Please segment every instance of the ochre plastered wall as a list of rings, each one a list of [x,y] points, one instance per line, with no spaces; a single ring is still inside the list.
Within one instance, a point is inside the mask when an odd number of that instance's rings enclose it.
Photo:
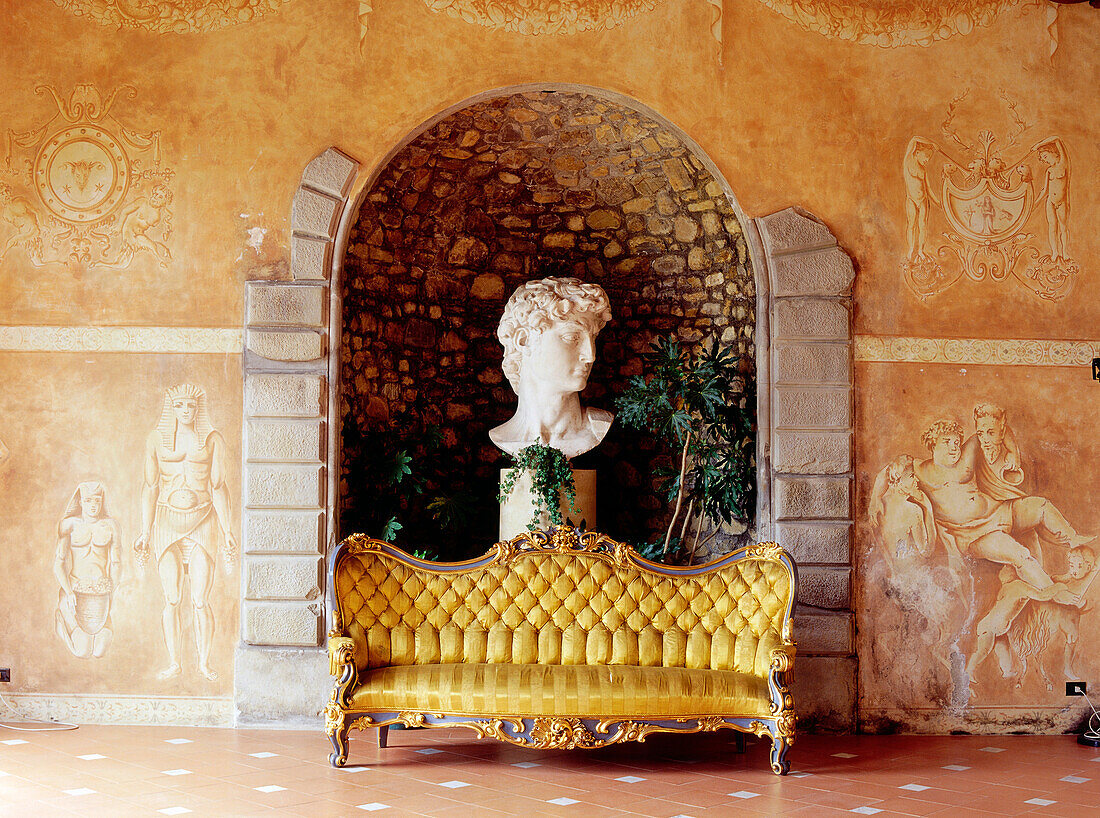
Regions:
[[[1006,8],[990,25],[925,46],[881,48],[806,31],[756,0],[731,0],[724,5],[721,49],[711,34],[713,6],[693,0],[669,0],[609,31],[534,37],[484,28],[431,12],[418,0],[379,1],[360,31],[359,2],[290,0],[250,22],[200,33],[176,34],[103,26],[51,2],[6,0],[0,4],[0,130],[27,135],[58,111],[45,85],[67,101],[78,85],[92,84],[104,98],[125,85],[110,114],[133,133],[159,132],[160,175],[135,182],[106,238],[85,261],[37,263],[31,243],[15,243],[0,262],[0,369],[7,373],[0,432],[4,495],[14,498],[0,517],[5,591],[0,616],[16,636],[0,644],[0,665],[13,667],[14,691],[218,698],[232,687],[228,666],[213,683],[194,675],[194,656],[180,677],[160,681],[152,675],[168,659],[158,622],[164,597],[155,572],[138,573],[131,545],[139,534],[144,438],[156,427],[165,388],[188,382],[206,391],[212,427],[225,439],[236,538],[241,516],[240,328],[246,279],[289,279],[290,201],[307,161],[334,144],[370,171],[419,124],[455,103],[491,89],[536,82],[577,83],[627,95],[679,126],[712,159],[750,218],[798,204],[822,219],[856,261],[855,472],[857,646],[864,655],[860,706],[910,728],[930,724],[914,707],[932,708],[936,728],[997,729],[983,707],[1012,708],[1026,720],[1062,705],[1040,680],[1016,688],[1000,681],[994,658],[983,664],[972,695],[898,702],[885,696],[896,668],[870,664],[870,643],[910,616],[902,605],[882,613],[868,583],[884,565],[867,514],[874,478],[901,453],[926,459],[919,438],[929,422],[948,414],[973,434],[973,404],[992,401],[1004,406],[1025,463],[1025,489],[1052,501],[1081,533],[1100,531],[1087,489],[1097,463],[1090,424],[1100,387],[1089,381],[1084,363],[1096,353],[1100,301],[1094,294],[1100,239],[1088,226],[1100,211],[1095,77],[1100,46],[1100,15],[1083,4],[1061,11],[1054,58],[1045,13],[1029,6]],[[1016,278],[960,281],[923,301],[907,283],[905,149],[917,136],[962,159],[966,154],[940,129],[954,100],[969,88],[952,122],[965,141],[989,129],[1003,148],[1019,117],[1030,126],[1003,158],[1027,165],[1041,185],[1047,165],[1029,149],[1057,137],[1069,161],[1067,245],[1080,271],[1061,300],[1041,299]],[[78,482],[102,481],[135,597],[119,592],[114,639],[101,660],[68,654],[53,625],[57,586],[51,567],[60,523]],[[0,207],[0,243],[34,225],[14,199],[22,197],[44,227],[48,214],[34,193],[0,164],[0,177],[14,192]],[[211,592],[217,601],[214,661],[237,641],[235,578],[219,573]],[[973,603],[977,626],[1000,582],[979,558],[965,569],[986,584]],[[1040,254],[1047,252],[1044,204],[1020,231]],[[143,198],[160,213],[146,225],[122,222],[122,210]],[[844,679],[825,693],[843,722],[854,686]],[[915,637],[905,643],[922,669],[934,661]],[[34,140],[13,150],[14,171],[39,148]],[[1001,346],[947,345],[945,339],[1002,339]],[[120,329],[88,332],[11,330],[35,326]],[[957,635],[960,654],[973,650],[974,626]],[[930,229],[939,247],[945,224],[933,207]],[[1083,649],[1080,674],[1099,669]],[[1068,346],[1019,345],[1046,340],[1069,341]]]

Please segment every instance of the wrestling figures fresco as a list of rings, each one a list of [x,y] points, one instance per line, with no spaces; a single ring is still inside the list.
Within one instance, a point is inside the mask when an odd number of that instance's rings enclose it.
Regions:
[[[1028,492],[1021,448],[1003,407],[981,402],[973,408],[973,432],[967,433],[954,418],[933,421],[921,438],[930,455],[923,459],[903,453],[881,469],[874,482],[868,510],[875,548],[884,559],[871,561],[868,579],[901,609],[911,633],[893,634],[894,641],[916,636],[937,669],[929,676],[905,674],[913,697],[963,707],[981,702],[999,677],[1020,688],[1030,673],[1038,674],[1049,691],[1060,678],[1079,678],[1078,636],[1082,617],[1091,614],[1088,593],[1099,570],[1094,536],[1078,531],[1051,500]],[[876,650],[888,647],[877,639]]]

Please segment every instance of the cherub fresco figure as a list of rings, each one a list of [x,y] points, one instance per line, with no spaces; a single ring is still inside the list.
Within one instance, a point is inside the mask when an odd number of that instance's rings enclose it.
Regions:
[[[508,421],[490,430],[490,438],[500,449],[514,455],[535,441],[560,449],[569,459],[590,450],[603,441],[614,417],[608,411],[580,405],[579,394],[585,387],[594,362],[596,336],[611,318],[609,300],[601,287],[572,278],[549,277],[528,282],[517,289],[507,303],[496,334],[504,348],[503,370],[518,398],[517,411]]]
[[[9,185],[0,182],[0,218],[15,230],[0,247],[0,262],[15,246],[22,246],[33,266],[41,266],[43,262],[42,234],[38,216],[28,201],[24,197],[15,196]]]
[[[58,605],[55,616],[56,631],[71,653],[80,658],[98,658],[104,655],[112,638],[110,613],[113,595],[119,581],[121,561],[121,537],[117,523],[108,514],[104,486],[97,482],[80,483],[68,504],[59,528],[53,570],[60,586]]]
[[[1033,148],[1040,161],[1047,165],[1042,189],[1035,201],[1045,198],[1046,202],[1045,206],[1051,257],[1054,262],[1069,262],[1068,249],[1068,230],[1067,226],[1069,213],[1068,193],[1069,177],[1068,155],[1060,138],[1055,137],[1039,143]]]
[[[928,228],[929,209],[931,204],[939,205],[940,201],[928,181],[928,163],[937,150],[935,144],[928,140],[920,137],[915,137],[909,142],[903,164],[903,173],[906,195],[906,214],[907,228],[906,233],[909,251],[909,260],[915,262],[927,256]]]
[[[225,480],[228,456],[222,435],[212,428],[207,411],[205,391],[195,385],[181,384],[165,391],[159,424],[148,436],[145,448],[142,499],[142,532],[133,547],[139,564],[155,563],[165,597],[162,625],[170,663],[157,677],[164,680],[180,674],[184,585],[188,583],[200,675],[212,682],[219,675],[208,664],[216,621],[210,604],[219,545],[227,574],[231,572],[237,557],[237,544],[231,531],[230,492]]]
[[[153,188],[148,197],[141,197],[132,202],[119,212],[120,228],[119,249],[113,261],[99,265],[108,268],[120,268],[128,266],[140,251],[154,255],[165,267],[171,258],[169,247],[150,236],[148,232],[166,219],[167,208],[172,202],[172,193],[164,184],[157,184]]]

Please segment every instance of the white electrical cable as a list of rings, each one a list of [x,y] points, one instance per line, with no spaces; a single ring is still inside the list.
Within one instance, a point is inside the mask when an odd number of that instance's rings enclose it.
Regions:
[[[4,696],[0,693],[0,700],[6,708],[27,723],[50,725],[45,727],[22,727],[0,722],[0,728],[21,732],[45,732],[66,731],[78,729],[79,725],[66,722],[45,721],[24,716],[12,706]]]
[[[1100,713],[1092,703],[1087,694],[1083,690],[1082,693],[1092,712],[1088,722],[1087,728],[1083,734],[1084,738],[1094,741],[1100,741]]]

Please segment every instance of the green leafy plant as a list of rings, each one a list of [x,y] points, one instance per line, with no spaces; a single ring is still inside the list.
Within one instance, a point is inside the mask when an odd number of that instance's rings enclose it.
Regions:
[[[643,357],[645,374],[631,378],[624,393],[616,401],[620,420],[627,426],[651,432],[675,448],[679,469],[665,473],[664,491],[673,510],[659,555],[666,560],[676,543],[687,552],[688,560],[726,525],[736,520],[750,523],[755,503],[754,414],[754,392],[746,384],[736,352],[715,342],[692,353],[674,337],[658,339]],[[706,522],[713,528],[701,543],[700,536]],[[655,544],[647,544],[642,552],[656,553]],[[690,530],[693,519],[695,524],[693,537]]]
[[[547,513],[551,525],[560,525],[564,522],[561,507],[561,494],[565,493],[571,513],[576,513],[576,488],[570,462],[560,450],[540,443],[535,443],[519,451],[513,458],[513,465],[505,475],[501,484],[499,499],[503,503],[511,493],[523,472],[530,472],[532,480],[532,491],[535,509],[533,519],[526,527],[532,531],[537,530],[542,514]]]

